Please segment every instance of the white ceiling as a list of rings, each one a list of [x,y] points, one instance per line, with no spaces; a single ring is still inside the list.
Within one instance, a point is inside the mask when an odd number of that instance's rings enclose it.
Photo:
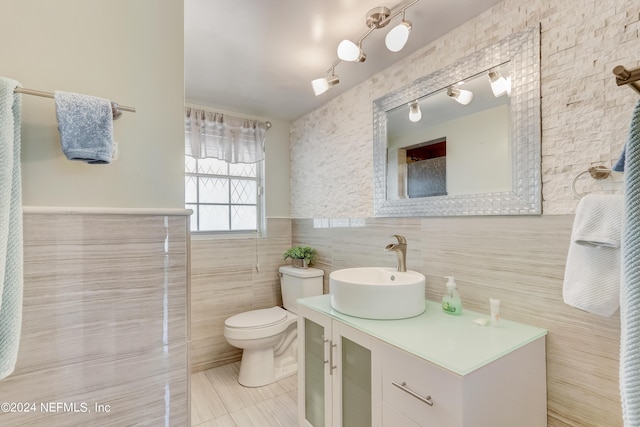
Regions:
[[[400,53],[389,52],[384,45],[384,35],[401,20],[398,15],[386,28],[375,30],[364,40],[363,47],[368,59],[363,63],[341,62],[335,69],[341,83],[319,96],[315,97],[310,83],[313,79],[325,76],[332,63],[337,59],[336,48],[339,42],[346,38],[356,41],[366,33],[365,17],[369,10],[378,6],[386,6],[394,12],[410,2],[382,2],[378,0],[185,0],[185,86],[187,102],[277,120],[291,121],[318,108],[333,98],[483,12],[503,0],[420,0],[406,11],[406,18],[414,24],[408,43]]]

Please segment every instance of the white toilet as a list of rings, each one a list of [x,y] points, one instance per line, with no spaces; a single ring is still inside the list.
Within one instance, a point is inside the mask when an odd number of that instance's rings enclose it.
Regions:
[[[240,313],[225,320],[224,335],[229,344],[243,350],[238,383],[248,387],[257,387],[269,384],[297,372],[297,299],[310,296],[321,295],[323,291],[323,271],[315,268],[300,269],[289,266],[280,266],[281,290],[284,309],[279,306]]]

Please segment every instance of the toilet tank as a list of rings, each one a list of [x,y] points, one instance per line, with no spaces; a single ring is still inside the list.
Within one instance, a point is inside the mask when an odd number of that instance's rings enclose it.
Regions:
[[[279,268],[281,284],[281,290],[284,308],[289,311],[297,314],[297,305],[296,300],[300,298],[319,295],[323,295],[323,270],[312,268],[298,268],[290,266],[282,266]]]

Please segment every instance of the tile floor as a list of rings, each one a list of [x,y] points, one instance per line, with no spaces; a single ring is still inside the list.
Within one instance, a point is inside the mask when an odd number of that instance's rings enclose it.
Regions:
[[[297,427],[297,376],[292,376],[275,383],[260,388],[249,388],[241,386],[237,381],[239,369],[239,362],[192,374],[191,381],[191,427]]]

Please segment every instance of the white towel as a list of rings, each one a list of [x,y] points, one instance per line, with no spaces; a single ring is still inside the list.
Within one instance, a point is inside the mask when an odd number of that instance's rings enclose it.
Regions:
[[[589,194],[581,199],[576,210],[564,278],[563,297],[565,303],[579,309],[603,316],[611,316],[619,307],[621,259],[620,247],[622,235],[623,213],[623,195]]]
[[[22,220],[21,175],[20,152],[21,100],[19,95],[14,94],[14,89],[20,85],[17,81],[0,77],[0,379],[10,375],[14,370],[17,358],[21,331],[23,288],[23,243]]]

